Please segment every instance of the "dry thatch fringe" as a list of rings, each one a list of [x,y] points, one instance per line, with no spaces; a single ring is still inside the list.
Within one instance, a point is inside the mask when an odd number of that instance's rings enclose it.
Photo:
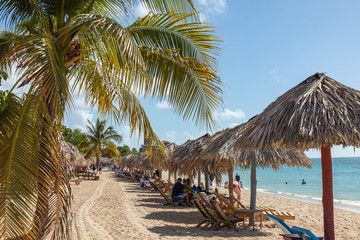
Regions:
[[[166,147],[165,152],[166,155],[164,155],[159,151],[155,149],[154,149],[150,155],[146,155],[145,153],[140,153],[136,155],[134,154],[130,154],[122,158],[122,164],[130,168],[134,168],[145,171],[147,170],[151,171],[155,169],[165,169],[169,167],[169,157],[173,151],[177,148],[177,144],[166,141],[163,141],[163,143]]]
[[[320,149],[323,146],[341,145],[344,147],[349,146],[360,147],[360,91],[348,87],[338,82],[322,73],[316,73],[285,93],[272,103],[260,114],[248,122],[247,126],[242,135],[235,144],[241,149],[245,148],[250,149],[278,147],[294,148],[305,150],[312,148]]]
[[[108,164],[111,165],[116,163],[116,159],[115,158],[101,157],[100,158],[100,163],[104,164]],[[92,157],[88,159],[90,160],[90,161],[95,164],[96,162],[96,158],[94,157]]]
[[[241,137],[243,132],[246,127],[246,124],[242,124],[233,128],[229,128],[214,135],[208,142],[208,143],[204,149],[200,154],[200,160],[202,165],[206,165],[210,167],[212,172],[217,173],[217,174],[227,172],[231,169],[234,169],[237,164],[242,168],[250,168],[251,165],[255,163],[258,167],[266,168],[271,167],[276,170],[281,168],[285,164],[289,166],[302,166],[310,168],[312,164],[311,160],[301,151],[297,150],[276,149],[276,148],[264,150],[242,150],[235,147],[236,141]]]
[[[201,171],[208,170],[206,166],[199,165],[199,159],[200,153],[203,149],[207,142],[212,136],[208,133],[194,140],[189,140],[180,146],[172,153],[171,158],[171,165],[170,163],[171,170],[175,170],[182,174],[192,175],[190,176],[196,175],[199,168],[199,166]]]
[[[88,165],[88,162],[80,152],[77,147],[72,144],[67,142],[63,140],[59,140],[58,142],[59,154],[62,159],[66,159],[68,163],[69,161],[70,166],[74,167],[79,166],[84,167]]]

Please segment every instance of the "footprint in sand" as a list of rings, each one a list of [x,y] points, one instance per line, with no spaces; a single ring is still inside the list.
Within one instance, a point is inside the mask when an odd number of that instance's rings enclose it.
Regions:
[[[105,185],[108,181],[104,180],[95,190],[92,194],[77,210],[74,217],[76,231],[77,235],[77,239],[82,240],[95,239],[93,240],[103,239],[112,240],[113,238],[105,229],[90,217],[90,211],[95,204],[97,199],[101,196],[103,189]]]

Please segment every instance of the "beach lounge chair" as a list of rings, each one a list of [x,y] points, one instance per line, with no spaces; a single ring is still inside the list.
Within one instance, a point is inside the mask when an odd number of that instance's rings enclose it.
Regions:
[[[149,180],[149,184],[151,185],[153,189],[152,192],[158,192],[158,186],[151,180]]]
[[[145,179],[141,178],[139,183],[140,185],[140,187],[148,188],[152,188],[152,185],[148,183]]]
[[[212,208],[210,202],[210,198],[205,192],[201,192],[197,195],[202,202],[207,208]]]
[[[295,232],[304,240],[319,240],[319,237],[315,236],[310,230],[304,228],[296,227],[298,226],[294,226],[293,225],[292,230]]]
[[[235,231],[239,231],[236,228],[236,223],[237,223],[243,220],[243,219],[235,215],[229,215],[227,216],[220,207],[219,203],[215,200],[210,200],[210,201],[212,208],[216,215],[219,219],[216,224],[215,229],[216,230],[217,230],[223,227],[226,227],[234,229]]]
[[[83,181],[80,179],[71,179],[70,182],[74,182],[77,186],[78,185]]]
[[[215,218],[201,202],[200,200],[196,199],[194,199],[194,203],[197,208],[198,208],[199,212],[203,215],[204,219],[204,220],[197,225],[196,226],[196,227],[200,227],[203,224],[205,224],[204,228],[205,227],[206,227],[214,225],[218,221]]]
[[[284,221],[277,217],[269,213],[268,212],[267,217],[271,220],[281,229],[284,234],[296,234],[296,232],[289,227]]]
[[[158,188],[158,191],[166,201],[167,202],[163,205],[168,205],[175,206],[175,202],[165,194],[163,190],[160,188]]]

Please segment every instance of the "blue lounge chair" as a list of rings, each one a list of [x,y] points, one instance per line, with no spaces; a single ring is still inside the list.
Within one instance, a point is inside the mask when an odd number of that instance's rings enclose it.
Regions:
[[[287,225],[284,221],[277,217],[269,213],[266,215],[282,230],[284,234],[297,234],[297,232],[296,232]]]
[[[299,234],[300,238],[301,236],[303,240],[319,240],[319,238],[314,235],[311,231],[307,229],[294,226],[292,228],[293,232],[294,231],[298,234]]]

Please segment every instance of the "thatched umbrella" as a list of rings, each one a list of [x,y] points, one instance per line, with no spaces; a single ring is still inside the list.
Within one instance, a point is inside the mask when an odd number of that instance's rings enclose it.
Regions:
[[[206,134],[194,140],[189,140],[185,142],[185,143],[181,145],[173,152],[171,156],[172,162],[172,166],[176,169],[181,169],[181,173],[194,174],[197,168],[198,184],[200,184],[201,176],[201,171],[205,172],[205,184],[208,188],[207,177],[207,173],[208,169],[206,165],[201,165],[199,159],[200,153],[204,148],[211,136],[210,134],[206,133]]]
[[[59,140],[58,145],[59,149],[59,153],[61,157],[68,159],[70,165],[75,166],[85,166],[87,165],[87,161],[85,160],[83,155],[80,152],[77,147],[70,143],[63,140]]]
[[[77,147],[72,144],[67,142],[63,140],[59,140],[58,143],[60,157],[66,160],[72,168],[72,174],[74,174],[74,172],[76,169],[76,167],[85,167],[88,163],[88,162],[80,152]]]
[[[332,181],[332,171],[331,154],[330,150],[333,145],[351,146],[360,147],[360,92],[354,89],[348,87],[328,77],[322,73],[317,73],[291,89],[281,96],[267,107],[264,112],[249,121],[243,134],[236,144],[242,148],[267,148],[275,146],[285,148],[297,148],[303,150],[314,148],[321,149],[322,174],[323,186],[324,228],[326,239],[331,240],[335,239],[334,228],[333,198]]]
[[[165,146],[165,153],[161,153],[159,149],[154,148],[150,154],[144,153],[143,152],[135,155],[136,154],[130,154],[122,158],[122,163],[128,167],[137,168],[144,171],[147,170],[152,170],[156,168],[161,169],[168,167],[169,157],[173,151],[177,148],[177,144],[166,141],[162,141]]]
[[[209,140],[209,143],[201,154],[200,159],[206,161],[204,164],[210,165],[214,169],[223,172],[227,170],[229,175],[229,193],[232,194],[233,182],[233,170],[236,164],[245,169],[251,168],[251,190],[250,209],[256,209],[256,186],[257,182],[256,177],[256,169],[258,166],[264,168],[271,167],[276,170],[280,169],[284,165],[301,167],[300,166],[311,168],[313,162],[301,151],[293,149],[289,150],[274,148],[266,150],[244,150],[236,148],[234,144],[241,136],[246,126],[246,122],[233,128],[227,129],[217,134],[214,135],[214,139]],[[210,162],[209,159],[213,159]]]

